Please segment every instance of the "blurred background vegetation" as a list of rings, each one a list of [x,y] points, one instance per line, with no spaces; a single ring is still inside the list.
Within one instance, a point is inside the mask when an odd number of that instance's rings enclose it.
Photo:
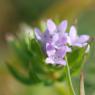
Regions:
[[[37,26],[38,23],[42,20],[44,20],[50,18],[54,18],[52,19],[59,18],[60,20],[65,19],[69,20],[69,24],[75,24],[77,27],[79,33],[82,34],[84,33],[93,36],[95,35],[95,0],[0,0],[0,95],[42,95],[60,95],[56,92],[60,92],[62,95],[62,87],[61,87],[57,85],[56,87],[56,84],[51,87],[46,87],[41,84],[39,84],[35,86],[28,86],[24,85],[19,82],[11,75],[6,66],[4,63],[4,61],[8,59],[10,55],[10,51],[7,46],[7,44],[5,40],[5,35],[11,33],[16,34],[14,33],[19,33],[19,25],[24,22],[32,26]],[[85,76],[85,85],[86,95],[95,95],[95,46],[94,44],[91,48],[91,52],[87,61],[84,68]],[[75,84],[79,82],[79,78],[77,77],[74,82]],[[63,85],[61,84],[60,84],[61,86]]]

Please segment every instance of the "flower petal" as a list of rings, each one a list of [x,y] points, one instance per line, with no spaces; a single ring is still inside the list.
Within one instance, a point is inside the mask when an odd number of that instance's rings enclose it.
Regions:
[[[66,46],[66,51],[68,52],[72,52],[72,49],[70,47]]]
[[[76,43],[72,45],[75,46],[76,46],[81,48],[87,46],[88,43],[82,43],[84,44],[79,43]]]
[[[88,41],[89,40],[89,36],[87,35],[83,35],[79,37],[78,42],[79,43],[84,43]]]
[[[75,46],[82,48],[83,46],[83,45],[79,43],[76,43],[72,45]]]
[[[59,34],[57,33],[56,32],[53,36],[52,41],[52,43],[55,43],[59,38]]]
[[[70,37],[71,36],[67,36],[67,42],[71,47],[72,43]]]
[[[49,42],[51,41],[51,36],[53,35],[50,35],[48,30],[46,30],[43,34],[42,36],[43,42],[46,42],[44,43]]]
[[[64,56],[65,56],[67,51],[66,50],[66,46],[62,47],[62,48],[57,50],[55,54],[56,57],[59,58],[64,58]]]
[[[66,31],[67,27],[67,20],[63,20],[65,21],[62,21],[60,25],[58,27],[59,32],[64,33]]]
[[[50,33],[50,34],[54,34],[54,33],[56,30],[56,26],[54,22],[50,19],[47,21],[47,27]]]
[[[70,39],[72,43],[72,44],[76,42],[78,38],[76,28],[73,26],[71,26],[69,34]]]
[[[66,61],[62,59],[61,59],[57,61],[56,60],[56,64],[63,65],[65,66],[66,65]]]
[[[35,31],[35,35],[37,39],[38,40],[42,40],[42,35],[41,31],[37,28],[35,28],[34,31]]]
[[[61,36],[61,38],[59,35],[59,39],[54,43],[54,47],[58,49],[59,49],[64,46],[67,42],[67,38],[65,36]]]
[[[55,49],[51,44],[47,43],[46,44],[46,51],[48,56],[51,56],[55,54],[56,50]]]

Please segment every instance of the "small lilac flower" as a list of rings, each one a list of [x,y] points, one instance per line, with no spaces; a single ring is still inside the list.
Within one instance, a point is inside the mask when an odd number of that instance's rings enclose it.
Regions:
[[[61,22],[62,23],[57,26],[55,24],[52,20],[49,19],[47,22],[47,26],[49,31],[50,31],[51,35],[52,33],[53,35],[52,39],[53,37],[52,42],[52,43],[55,48],[62,48],[67,42],[67,33],[65,32],[67,27],[67,21],[65,20]]]
[[[69,33],[68,40],[69,45],[73,46],[84,47],[88,44],[87,41],[89,40],[89,36],[88,35],[84,35],[78,36],[77,33],[76,28],[73,26],[72,26]]]
[[[66,61],[63,59],[66,54],[66,47],[64,46],[65,47],[60,49],[56,49],[49,43],[47,43],[46,46],[46,51],[48,56],[45,61],[47,64],[55,64],[66,65]]]
[[[35,35],[37,39],[38,40],[43,43],[50,42],[53,40],[54,41],[58,40],[58,37],[64,35],[65,30],[66,32],[67,25],[67,21],[66,20],[62,22],[59,26],[56,26],[54,22],[53,21],[49,19],[47,22],[47,28],[45,32],[43,33],[37,28],[35,28],[34,32],[35,30]]]
[[[45,32],[42,33],[38,28],[35,28],[34,32],[35,30],[35,35],[37,39],[38,40],[44,44],[48,43],[46,42],[51,42],[53,39],[53,35],[55,40],[56,38],[54,37],[58,37],[56,35],[54,36],[56,30],[56,26],[53,22],[52,20],[48,20],[47,23],[47,30],[46,28]]]

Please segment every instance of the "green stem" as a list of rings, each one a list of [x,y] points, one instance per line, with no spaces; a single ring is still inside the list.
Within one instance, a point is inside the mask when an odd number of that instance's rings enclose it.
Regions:
[[[72,95],[76,95],[74,90],[71,78],[69,66],[68,61],[66,55],[65,57],[66,63],[67,75],[68,83],[70,87],[71,92],[72,90]]]

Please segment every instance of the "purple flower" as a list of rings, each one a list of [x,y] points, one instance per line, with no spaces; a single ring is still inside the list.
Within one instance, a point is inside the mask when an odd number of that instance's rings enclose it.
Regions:
[[[67,51],[66,50],[66,46],[63,46],[65,47],[60,49],[56,49],[49,43],[47,43],[46,46],[46,51],[48,56],[45,61],[47,64],[55,64],[66,65],[66,61],[64,60],[64,56],[65,56]]]
[[[48,20],[47,23],[47,30],[46,28],[45,32],[42,33],[38,28],[35,28],[34,32],[35,30],[35,35],[37,39],[38,40],[44,44],[48,43],[46,42],[51,42],[55,33],[56,29],[56,25],[54,24],[52,20]]]
[[[89,36],[88,35],[84,35],[78,36],[77,33],[76,28],[73,26],[71,26],[68,38],[68,41],[69,45],[73,46],[84,47],[89,43],[87,43],[89,39]]]
[[[58,40],[59,38],[57,37],[64,35],[65,30],[66,32],[67,25],[67,21],[65,20],[58,26],[57,27],[53,21],[49,19],[47,22],[47,27],[46,31],[42,33],[38,28],[35,28],[34,32],[35,30],[35,35],[37,39],[38,40],[43,43],[45,44],[47,42],[51,42],[53,39],[53,42]]]
[[[67,45],[66,47],[67,41],[67,35],[66,31],[67,25],[67,21],[65,20],[60,23],[62,24],[57,25],[59,26],[55,25],[55,24],[50,18],[47,22],[47,28],[45,32],[43,33],[37,28],[35,28],[35,35],[38,41],[39,40],[43,45],[43,47],[47,47],[45,49],[47,55],[46,62],[48,64],[57,64],[66,65],[66,63],[64,59],[64,55],[65,56],[67,52],[71,52],[71,47],[70,49]]]
[[[87,53],[88,52],[90,47],[87,42],[88,42],[89,38],[89,36],[88,35],[84,35],[78,36],[77,33],[76,29],[73,25],[70,29],[70,32],[68,33],[66,33],[67,25],[67,21],[65,20],[60,23],[62,24],[56,25],[55,24],[50,18],[47,22],[47,30],[46,28],[45,32],[42,33],[38,28],[35,28],[35,33],[36,39],[40,41],[41,42],[43,46],[41,47],[44,47],[43,50],[44,48],[46,55],[47,53],[47,57],[45,61],[48,64],[55,64],[66,65],[66,62],[64,58],[66,56],[67,52],[71,52],[73,50],[67,45],[69,44],[71,46],[83,47],[87,46],[87,48],[85,52]]]

